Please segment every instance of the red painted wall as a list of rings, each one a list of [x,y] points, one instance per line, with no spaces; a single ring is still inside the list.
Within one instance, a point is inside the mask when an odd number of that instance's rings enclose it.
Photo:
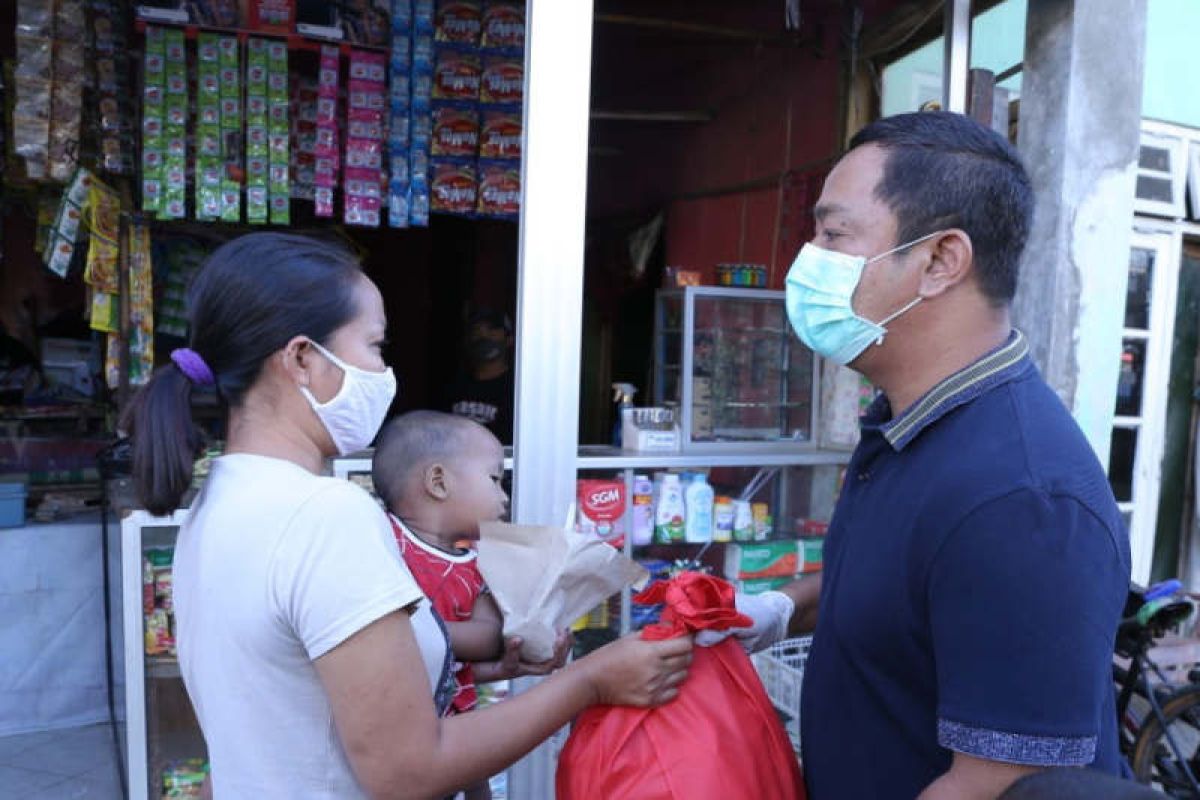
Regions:
[[[628,32],[599,28],[594,73],[593,107],[706,110],[714,115],[709,122],[649,125],[593,122],[591,146],[621,153],[596,155],[591,159],[589,211],[593,218],[665,210],[666,264],[702,272],[706,283],[716,283],[716,263],[733,262],[767,264],[770,286],[779,287],[796,251],[810,234],[811,204],[837,148],[839,76],[838,43],[839,20],[835,8],[806,18],[799,46],[675,43],[649,47]],[[771,20],[773,33],[782,33],[781,20]]]

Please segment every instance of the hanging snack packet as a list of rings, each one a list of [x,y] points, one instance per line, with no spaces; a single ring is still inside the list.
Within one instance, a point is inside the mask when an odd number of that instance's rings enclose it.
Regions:
[[[163,135],[162,200],[158,209],[158,219],[183,219],[186,212],[186,177],[187,171],[186,130],[189,100],[184,35],[181,29],[169,28],[164,32],[164,58],[165,80]]]
[[[509,219],[519,218],[521,198],[521,178],[519,162],[479,160],[479,189],[478,212],[481,216]]]
[[[448,49],[438,49],[436,53],[436,62],[433,77],[432,95],[434,99],[476,102],[479,98],[481,74],[481,62],[477,53]]]
[[[54,82],[51,98],[49,136],[47,154],[49,176],[56,181],[66,181],[72,175],[77,163],[80,145],[83,79],[85,74],[85,36],[83,3],[79,0],[57,0],[55,16],[55,43],[53,59]]]
[[[513,0],[485,0],[483,8],[482,19],[481,46],[484,50],[520,51],[524,48],[525,30],[525,10],[524,3],[513,2]]]
[[[195,201],[195,219],[208,221],[218,219],[221,210],[222,160],[220,114],[220,54],[217,35],[209,33],[200,33],[197,44],[197,86],[195,138],[196,154],[194,179]]]
[[[480,102],[491,104],[520,105],[523,100],[524,76],[524,62],[520,56],[489,56],[485,58],[480,87]]]
[[[268,194],[268,108],[267,91],[268,81],[267,40],[259,38],[252,38],[247,41],[246,56],[246,198],[246,219],[249,224],[265,224],[268,220],[269,209]]]
[[[147,26],[145,33],[145,51],[143,63],[144,86],[142,110],[142,210],[148,213],[157,213],[161,208],[164,194],[163,173],[165,156],[163,139],[164,129],[166,82],[166,30],[157,26]]]
[[[223,222],[239,222],[241,218],[241,191],[244,175],[243,160],[249,144],[244,144],[242,135],[243,113],[241,101],[240,57],[237,37],[222,36],[218,38],[220,97],[220,125],[222,170],[220,204],[220,217]],[[252,132],[247,131],[247,139]]]
[[[485,109],[482,115],[482,124],[480,138],[480,157],[491,159],[520,159],[522,142],[522,117],[519,109]]]
[[[440,43],[450,43],[471,48],[478,47],[482,24],[482,9],[479,0],[441,0],[437,5],[435,24],[435,39]]]
[[[279,41],[269,41],[267,45],[268,66],[269,138],[269,167],[268,174],[270,221],[274,224],[286,225],[290,223],[290,192],[289,169],[290,162],[288,60],[287,44]]]
[[[432,155],[469,157],[477,155],[479,143],[479,113],[475,107],[441,106],[433,110],[432,123]]]
[[[49,269],[60,277],[66,277],[70,267],[83,223],[84,210],[89,197],[94,178],[89,171],[78,167],[61,199],[53,222],[47,233],[43,259]]]
[[[318,89],[314,175],[315,187],[314,196],[316,217],[332,217],[334,212],[334,193],[339,167],[338,128],[336,115],[338,98],[340,56],[337,46],[324,45],[321,49]]]
[[[475,163],[468,161],[434,159],[431,163],[432,174],[430,202],[432,211],[464,216],[473,216],[478,200],[478,181]]]

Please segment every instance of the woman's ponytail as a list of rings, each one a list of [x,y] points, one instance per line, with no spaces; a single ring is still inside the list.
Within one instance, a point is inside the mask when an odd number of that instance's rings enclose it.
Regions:
[[[137,392],[126,414],[126,426],[132,438],[133,478],[138,498],[144,507],[155,515],[167,515],[179,507],[192,482],[193,466],[203,447],[204,436],[192,420],[191,411],[192,380],[176,362],[156,369],[147,384]]]

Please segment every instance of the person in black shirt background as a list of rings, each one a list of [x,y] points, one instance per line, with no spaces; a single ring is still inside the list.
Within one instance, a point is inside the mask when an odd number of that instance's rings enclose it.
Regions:
[[[468,329],[465,350],[467,367],[454,384],[449,398],[448,407],[452,413],[466,417],[485,426],[506,446],[512,443],[514,393],[515,389],[512,356],[514,340],[511,320],[502,312],[481,308],[472,311],[467,320]]]

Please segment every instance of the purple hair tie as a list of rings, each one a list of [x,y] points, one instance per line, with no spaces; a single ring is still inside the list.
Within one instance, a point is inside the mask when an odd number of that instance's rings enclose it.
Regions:
[[[171,359],[189,380],[194,384],[200,386],[210,386],[215,384],[215,378],[213,373],[200,355],[195,351],[189,348],[180,348],[171,352]]]

